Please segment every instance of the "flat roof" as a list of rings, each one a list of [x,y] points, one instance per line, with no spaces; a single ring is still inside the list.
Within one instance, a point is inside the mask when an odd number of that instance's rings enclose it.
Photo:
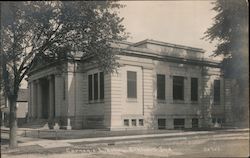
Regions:
[[[140,41],[138,42],[133,44],[134,47],[144,44],[148,43],[158,45],[171,47],[184,49],[191,50],[198,52],[204,53],[205,51],[204,49],[193,47],[182,45],[170,43],[159,41],[154,40],[150,39],[146,39],[142,41]]]

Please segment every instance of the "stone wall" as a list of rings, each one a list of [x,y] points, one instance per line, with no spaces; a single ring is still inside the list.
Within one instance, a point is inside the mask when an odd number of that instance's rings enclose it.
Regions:
[[[210,117],[208,112],[205,115],[207,108],[212,108],[210,112],[222,114],[221,108],[215,107],[211,107],[213,99],[213,80],[219,78],[223,83],[223,79],[220,78],[220,73],[219,68],[211,68],[205,76],[203,76],[203,71],[202,66],[182,64],[173,63],[151,60],[153,59],[143,59],[136,57],[120,56],[120,63],[123,65],[118,70],[118,74],[113,74],[111,78],[112,85],[111,95],[112,93],[111,102],[111,123],[112,121],[111,127],[115,129],[125,129],[136,128],[140,129],[143,127],[137,126],[138,127],[124,126],[124,119],[129,119],[131,126],[131,120],[136,119],[138,124],[139,119],[144,119],[144,128],[158,128],[157,120],[160,118],[166,119],[166,128],[173,128],[173,122],[175,118],[181,118],[185,119],[185,128],[192,128],[192,119],[195,118],[199,120],[199,127],[204,127],[209,121],[203,124],[204,116],[206,121]],[[137,100],[129,100],[127,97],[127,87],[126,72],[129,71],[133,71],[137,72]],[[174,101],[172,92],[173,90],[173,76],[184,76],[184,94],[185,98],[184,101],[178,102]],[[157,101],[156,74],[164,74],[166,78],[165,85],[166,83],[166,100],[162,101]],[[197,102],[191,102],[191,77],[195,77],[198,78],[198,88],[199,94]],[[223,107],[223,85],[221,83],[221,107]],[[203,90],[205,90],[205,94],[203,94]]]
[[[37,110],[33,105],[36,101],[31,97],[39,94],[31,92],[37,87],[31,82],[49,75],[54,75],[55,81],[55,118],[59,121],[61,126],[68,126],[70,120],[70,124],[74,129],[91,128],[105,128],[113,130],[134,129],[141,129],[146,128],[157,129],[159,119],[165,119],[164,128],[174,129],[174,119],[185,119],[185,128],[192,128],[192,119],[198,119],[198,127],[213,127],[212,120],[215,117],[221,117],[225,115],[225,110],[230,109],[230,104],[228,100],[230,97],[230,93],[227,89],[224,97],[224,89],[229,86],[230,82],[225,82],[219,68],[204,66],[209,64],[210,61],[203,65],[203,50],[189,47],[174,46],[167,46],[151,44],[142,44],[127,50],[129,52],[124,52],[117,57],[121,58],[117,61],[122,65],[117,69],[117,73],[109,74],[104,74],[104,100],[100,99],[89,101],[88,96],[88,75],[94,74],[100,72],[97,65],[86,62],[69,62],[64,64],[60,71],[57,66],[52,66],[45,68],[33,73],[29,78],[31,93],[30,105],[31,115]],[[127,71],[135,71],[137,75],[137,99],[131,99],[127,98]],[[184,77],[184,100],[173,100],[173,76],[180,76]],[[157,100],[157,74],[165,74],[165,100]],[[220,89],[221,99],[219,104],[215,106],[213,100],[213,83],[215,79],[221,80]],[[198,101],[191,101],[191,77],[198,78]],[[129,126],[124,125],[124,120],[129,120]],[[124,43],[121,47],[125,49],[129,44]],[[136,121],[136,126],[131,124]],[[226,107],[223,105],[226,101]]]

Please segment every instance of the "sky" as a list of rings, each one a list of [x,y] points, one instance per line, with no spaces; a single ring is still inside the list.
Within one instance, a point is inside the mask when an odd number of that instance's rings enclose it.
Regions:
[[[216,14],[216,12],[212,10],[213,4],[212,6],[211,1],[186,1],[182,0],[176,1],[164,1],[122,1],[119,3],[127,5],[119,10],[121,17],[125,17],[123,23],[126,28],[126,31],[130,33],[130,37],[127,41],[133,42],[137,42],[146,39],[152,39],[175,44],[178,44],[195,47],[204,49],[206,52],[204,57],[209,57],[212,53],[215,48],[216,43],[212,43],[212,44],[207,41],[200,39],[204,36],[204,32],[213,24],[213,18]],[[21,87],[27,87],[26,81]]]
[[[152,39],[170,43],[178,44],[200,48],[204,49],[206,51],[205,56],[209,56],[215,48],[216,43],[210,43],[207,41],[200,39],[204,36],[204,32],[213,24],[213,17],[215,17],[217,13],[212,10],[213,6],[212,1],[121,1],[120,3],[127,6],[119,10],[120,16],[125,18],[124,19],[123,23],[126,29],[126,31],[130,33],[130,37],[127,41],[133,42],[137,42],[146,39]]]

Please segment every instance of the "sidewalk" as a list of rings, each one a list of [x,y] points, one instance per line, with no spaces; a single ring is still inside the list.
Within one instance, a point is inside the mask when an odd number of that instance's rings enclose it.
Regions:
[[[229,130],[211,131],[192,131],[186,132],[182,131],[169,133],[146,134],[136,135],[129,135],[117,136],[103,137],[87,138],[73,139],[55,140],[41,139],[35,138],[19,137],[19,141],[22,141],[19,144],[20,147],[38,145],[44,148],[49,148],[68,147],[73,146],[74,143],[100,143],[105,142],[124,141],[139,140],[153,138],[171,138],[176,137],[176,138],[180,137],[193,136],[198,136],[212,134],[218,134],[228,132],[249,132],[249,129],[227,129]]]

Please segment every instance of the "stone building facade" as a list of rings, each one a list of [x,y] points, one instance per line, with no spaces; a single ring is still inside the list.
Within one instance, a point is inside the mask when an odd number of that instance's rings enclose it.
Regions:
[[[29,74],[28,80],[29,94],[30,98],[29,103],[29,118],[32,120],[42,119],[47,120],[52,127],[57,122],[61,128],[69,129],[102,128],[111,130],[144,129],[152,129],[194,128],[211,127],[225,125],[230,122],[230,110],[231,106],[230,97],[230,81],[224,79],[220,67],[220,63],[209,59],[204,59],[204,50],[196,48],[173,44],[152,40],[145,40],[137,43],[121,42],[112,43],[112,47],[118,50],[117,56],[120,66],[115,73],[104,73],[95,65],[88,63],[89,58],[81,59],[76,57],[75,61],[43,63],[33,67]]]

